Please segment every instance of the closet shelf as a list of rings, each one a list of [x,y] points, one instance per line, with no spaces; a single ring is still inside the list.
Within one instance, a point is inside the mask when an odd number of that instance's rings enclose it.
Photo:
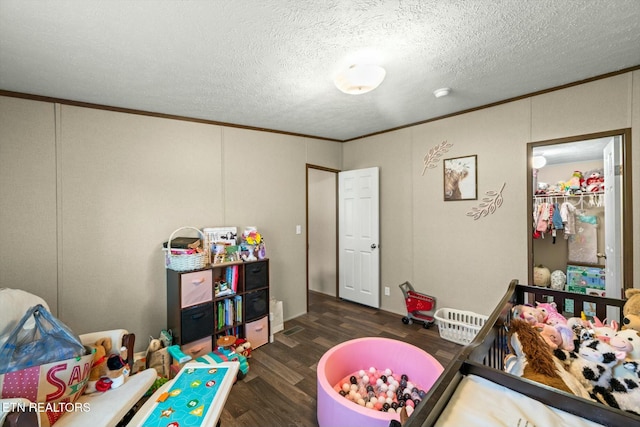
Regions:
[[[549,198],[577,198],[594,195],[604,195],[604,191],[600,191],[596,192],[587,192],[580,194],[544,194],[534,195],[533,197],[534,199]]]

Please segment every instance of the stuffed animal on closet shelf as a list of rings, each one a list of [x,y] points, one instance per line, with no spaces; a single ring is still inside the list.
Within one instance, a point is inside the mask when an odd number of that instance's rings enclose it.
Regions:
[[[636,288],[630,288],[625,291],[626,301],[623,308],[623,315],[624,317],[622,322],[621,329],[633,329],[640,332],[640,289]]]
[[[594,171],[585,179],[585,190],[588,192],[597,192],[604,191],[604,178],[600,171]]]
[[[584,182],[584,178],[582,172],[580,171],[574,171],[571,178],[565,183],[565,186],[569,189],[574,191],[579,190],[583,187]]]

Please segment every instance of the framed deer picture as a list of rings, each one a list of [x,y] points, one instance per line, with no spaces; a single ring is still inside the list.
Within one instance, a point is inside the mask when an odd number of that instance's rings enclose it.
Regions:
[[[443,159],[444,183],[444,201],[477,200],[477,155],[473,155],[463,157]]]

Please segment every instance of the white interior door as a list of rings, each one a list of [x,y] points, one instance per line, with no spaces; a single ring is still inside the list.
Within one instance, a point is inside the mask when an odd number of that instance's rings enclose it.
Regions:
[[[617,136],[612,138],[603,151],[604,157],[604,177],[605,191],[604,195],[605,217],[605,252],[606,256],[605,267],[605,282],[606,296],[613,298],[622,298],[622,277],[623,277],[621,220],[622,216],[622,180],[620,175],[622,156],[622,151],[621,137]]]
[[[340,172],[338,177],[339,181],[339,284],[339,297],[379,309],[380,302],[379,265],[379,167],[364,169]]]

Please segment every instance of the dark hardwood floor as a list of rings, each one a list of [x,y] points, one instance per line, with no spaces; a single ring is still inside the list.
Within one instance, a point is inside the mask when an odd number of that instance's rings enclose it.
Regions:
[[[420,324],[404,325],[401,320],[402,316],[352,303],[321,294],[310,293],[309,313],[285,322],[283,331],[276,333],[274,342],[255,349],[250,360],[250,371],[245,378],[234,385],[220,420],[222,427],[317,426],[316,407],[316,366],[323,354],[330,348],[340,343],[351,339],[369,336],[379,336],[405,341],[418,347],[433,355],[445,368],[462,346],[440,338],[436,325],[427,330]]]

